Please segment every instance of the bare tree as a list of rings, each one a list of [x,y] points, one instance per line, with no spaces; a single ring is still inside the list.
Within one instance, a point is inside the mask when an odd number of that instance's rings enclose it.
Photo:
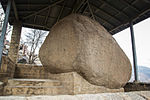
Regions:
[[[6,55],[8,54],[9,48],[7,48],[8,46],[7,42],[9,42],[9,40],[7,40],[7,36],[10,35],[10,34],[12,30],[12,25],[11,27],[8,23],[8,25],[5,36],[5,41],[4,39],[5,42],[4,43],[3,54]],[[4,21],[4,17],[5,15],[2,7],[0,3],[0,36],[1,38],[1,34]]]
[[[34,53],[36,52],[36,51],[43,42],[44,37],[46,36],[47,32],[40,30],[32,29],[32,30],[28,32],[25,36],[26,36],[26,42],[29,47],[30,45],[29,56],[29,64],[33,64],[34,62],[38,57],[38,55]]]
[[[2,28],[4,21],[4,17],[5,15],[2,7],[0,3],[0,36],[1,34]],[[12,30],[12,26],[8,25],[6,33],[7,36]]]
[[[2,27],[4,19],[3,17],[4,15],[1,5],[0,6],[0,37],[1,35]]]

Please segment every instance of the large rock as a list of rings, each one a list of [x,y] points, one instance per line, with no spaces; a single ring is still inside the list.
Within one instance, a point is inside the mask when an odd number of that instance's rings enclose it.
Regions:
[[[89,18],[85,16],[74,14],[73,14],[66,17],[60,21],[52,27],[50,32],[43,44],[40,50],[40,59],[43,65],[49,68],[50,69],[45,69],[48,71],[52,73],[64,73],[74,71],[78,72],[78,73],[88,81],[93,84],[110,88],[120,88],[124,86],[128,81],[130,79],[131,73],[131,65],[128,58],[111,35],[98,23]]]

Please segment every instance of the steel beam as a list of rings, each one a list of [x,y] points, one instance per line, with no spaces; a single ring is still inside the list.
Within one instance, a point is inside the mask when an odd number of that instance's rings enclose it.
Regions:
[[[17,10],[16,5],[14,0],[12,0],[12,5],[13,7],[16,20],[19,21],[19,18]]]
[[[110,14],[99,7],[92,3],[89,4],[94,7],[98,10],[105,14],[111,18],[112,18],[119,22],[120,23],[121,23],[121,19],[120,21],[116,16]]]
[[[150,12],[150,9],[148,9],[143,12],[134,17],[130,18],[132,21],[135,21],[143,15],[149,12]],[[111,33],[115,30],[121,28],[119,27],[125,26],[129,24],[129,22],[122,22],[124,23],[120,23],[122,24],[114,28],[109,31]]]
[[[43,28],[47,30],[51,29],[47,26],[40,25],[28,23],[23,23],[23,26],[32,26],[36,27]]]
[[[65,0],[63,4],[63,5],[60,11],[56,21],[57,23],[59,21],[63,12],[65,5]]]
[[[140,11],[135,7],[131,4],[124,0],[121,0],[121,2],[122,2],[127,5],[127,6],[132,8],[133,9],[137,12],[140,13]]]
[[[77,0],[76,0],[75,4],[72,10],[72,13],[78,13],[83,5],[85,4],[87,0],[81,0],[78,4]]]
[[[51,11],[51,10],[50,6],[49,9],[47,13],[47,17],[46,15],[44,25],[46,25]]]
[[[21,14],[18,16],[20,17],[20,15],[24,14],[29,14],[37,12],[38,11],[18,11],[18,14]],[[15,13],[14,11],[11,11],[10,14],[11,15]]]
[[[82,12],[81,10],[81,14],[85,14],[84,13],[87,9],[88,8],[88,4],[86,3],[84,6]]]
[[[88,7],[93,19],[94,21],[95,19],[95,15],[94,17],[93,11],[90,5],[88,0],[87,1]]]
[[[119,10],[108,2],[109,1],[104,0],[100,0],[100,1],[109,6],[115,10],[117,11],[117,12],[122,14],[128,18],[130,17],[125,13],[124,12]]]
[[[135,82],[138,82],[138,70],[137,61],[136,50],[135,39],[134,35],[133,22],[131,20],[130,25],[131,39],[132,45],[133,59],[134,72]]]
[[[24,17],[23,19],[26,19],[32,16],[36,15],[41,12],[49,8],[50,7],[52,7],[62,2],[63,1],[65,0],[59,0],[55,2],[54,2],[48,6],[34,13]]]
[[[37,7],[41,8],[42,7],[46,7],[50,5],[51,4],[17,4],[18,9],[20,7],[27,7],[29,6],[33,7]],[[72,8],[66,5],[65,6],[64,8],[66,9],[70,9],[68,10],[72,9]],[[62,7],[62,5],[58,4],[54,6]],[[3,6],[5,7],[8,6],[4,4]],[[37,12],[36,10],[35,12]],[[19,13],[19,12],[18,11],[18,13]]]
[[[2,61],[1,63],[2,60],[2,56],[4,44],[5,36],[7,28],[9,16],[11,7],[11,4],[12,0],[8,0],[8,2],[6,10],[5,17],[3,25],[2,32],[0,38],[0,68],[1,66]]]
[[[105,25],[105,23],[109,24],[110,26],[115,27],[115,25],[109,22],[101,17],[95,13],[94,12],[95,17],[97,17],[98,18],[104,22],[103,25]]]
[[[39,15],[37,14],[36,16],[38,17],[45,18],[47,16]],[[49,16],[48,19],[50,18],[55,19],[57,18],[55,17]]]

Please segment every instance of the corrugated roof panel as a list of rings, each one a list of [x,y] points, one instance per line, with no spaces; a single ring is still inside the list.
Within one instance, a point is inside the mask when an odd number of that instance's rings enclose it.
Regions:
[[[114,34],[128,27],[129,25],[129,21],[133,20],[135,24],[149,17],[150,17],[150,1],[148,0],[89,0],[89,4],[91,9],[90,11],[87,2],[83,0],[15,0],[15,2],[19,18],[23,23],[23,26],[34,28],[50,30],[48,29],[53,25],[60,19],[72,13],[73,8],[75,10],[78,6],[79,10],[75,13],[79,13],[87,16],[92,18],[92,12],[96,18],[97,21],[101,24],[109,31],[113,34]],[[13,8],[11,8],[11,10],[9,20],[10,24],[14,24],[12,23],[16,20],[15,19]],[[2,5],[5,11],[7,3],[7,0],[1,0]],[[38,21],[33,21],[36,19]],[[51,9],[48,8],[50,7]]]
[[[123,11],[129,14],[127,15],[131,18],[138,14],[138,12],[136,10],[132,9],[130,8],[132,7],[129,7],[127,8]]]
[[[61,7],[59,7],[53,6],[55,7],[51,7],[50,17],[51,16],[52,17],[56,17],[57,19],[57,16],[59,13],[61,9]]]
[[[135,7],[142,10],[148,8],[149,5],[150,7],[150,1],[148,0],[139,0],[135,2],[134,5]]]
[[[117,11],[113,8],[106,4],[104,4],[101,8],[106,12],[111,15],[115,15],[119,12]]]
[[[121,4],[121,0],[105,0],[108,2],[113,6],[119,10],[123,11],[122,10],[127,6],[125,5],[122,3]]]

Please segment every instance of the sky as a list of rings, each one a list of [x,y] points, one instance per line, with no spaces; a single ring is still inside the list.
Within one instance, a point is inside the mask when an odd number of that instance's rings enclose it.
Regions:
[[[134,30],[135,40],[136,48],[137,58],[137,62],[138,66],[145,66],[150,68],[150,18],[147,19],[133,26]],[[120,46],[126,54],[130,60],[131,64],[133,65],[132,47],[131,42],[130,29],[128,28],[124,30],[123,31],[118,33],[113,36],[116,40]]]

